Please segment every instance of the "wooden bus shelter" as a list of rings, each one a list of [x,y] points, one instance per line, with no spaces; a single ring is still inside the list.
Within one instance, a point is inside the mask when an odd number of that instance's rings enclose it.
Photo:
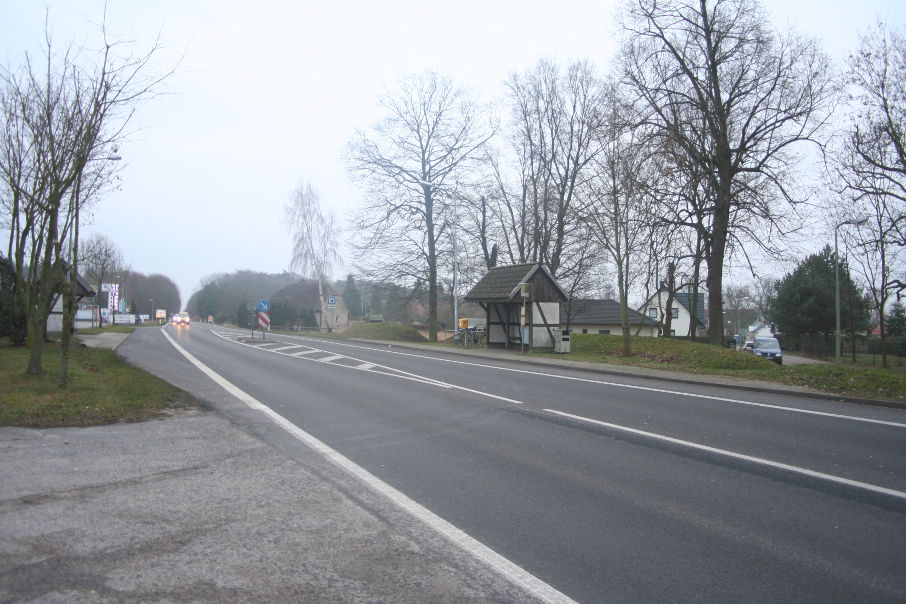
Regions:
[[[545,265],[538,263],[493,267],[487,273],[464,298],[465,301],[478,303],[487,314],[488,347],[553,348],[555,339],[554,330],[560,327],[559,305],[569,299]]]

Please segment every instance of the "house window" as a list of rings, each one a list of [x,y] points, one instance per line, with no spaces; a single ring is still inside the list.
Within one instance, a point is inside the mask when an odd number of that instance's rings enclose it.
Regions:
[[[670,333],[671,337],[675,337],[676,335],[676,330],[672,329],[671,328]]]
[[[655,307],[650,307],[648,311],[649,318],[657,320],[658,316],[658,309]]]
[[[607,329],[599,329],[598,332],[599,335],[609,335],[611,334],[611,330]]]
[[[582,334],[587,334],[588,332],[587,328],[583,328],[582,330]]]
[[[679,313],[677,307],[672,307],[671,310],[671,317],[675,319],[678,318]]]

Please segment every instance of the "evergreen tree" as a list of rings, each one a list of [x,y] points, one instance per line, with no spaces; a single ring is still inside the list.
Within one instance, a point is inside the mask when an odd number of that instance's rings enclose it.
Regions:
[[[21,346],[25,344],[27,328],[27,318],[20,306],[15,294],[15,285],[16,281],[14,264],[9,260],[0,254],[0,337],[9,336],[14,346]]]
[[[362,318],[362,293],[352,274],[348,274],[345,283],[342,288],[342,297],[351,316],[354,317]]]
[[[835,267],[833,250],[827,245],[822,251],[807,258],[791,273],[787,275],[777,284],[775,293],[770,300],[769,317],[785,336],[796,338],[804,336],[832,336],[835,331]],[[840,292],[841,328],[852,333],[864,333],[868,327],[870,316],[870,305],[864,293],[853,281],[847,263],[841,262],[840,267]]]
[[[247,303],[240,303],[237,309],[236,314],[235,321],[238,327],[243,328],[250,328],[251,324],[250,322],[252,315],[252,311],[249,311]]]
[[[899,301],[892,305],[887,314],[886,323],[887,333],[892,336],[906,336],[906,307]]]

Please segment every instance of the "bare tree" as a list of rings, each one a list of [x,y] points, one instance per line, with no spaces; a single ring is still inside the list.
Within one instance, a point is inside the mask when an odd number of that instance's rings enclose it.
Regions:
[[[80,249],[79,256],[82,273],[87,280],[95,286],[95,290],[100,294],[103,285],[108,278],[125,273],[125,265],[122,254],[118,247],[111,239],[104,235],[97,234],[84,241],[80,242]]]
[[[767,30],[767,19],[758,4],[748,0],[633,0],[624,13],[623,26],[629,36],[620,56],[622,78],[648,110],[644,122],[658,130],[663,138],[676,145],[714,191],[707,217],[707,285],[709,300],[709,340],[716,345],[722,342],[722,279],[733,214],[757,197],[768,209],[772,197],[797,202],[789,167],[795,164],[794,144],[814,140],[823,125],[834,96],[828,61],[814,42],[791,35],[777,35]],[[756,176],[759,186],[749,186]]]
[[[728,319],[734,326],[733,334],[735,335],[739,333],[742,327],[742,311],[751,309],[753,296],[750,288],[745,285],[738,286],[732,285],[727,285],[724,294],[724,298],[727,304],[727,312],[734,311],[734,315],[728,315]]]
[[[317,281],[321,308],[320,314],[322,323],[325,316],[325,298],[323,288],[324,282],[330,279],[334,268],[339,266],[342,260],[339,250],[339,229],[333,214],[322,212],[320,205],[320,196],[308,181],[303,180],[292,195],[290,204],[284,207],[288,227],[293,239],[293,249],[290,268],[299,270],[303,277],[311,277]],[[331,325],[327,322],[327,331],[332,331]]]
[[[588,62],[574,62],[564,70],[551,60],[541,60],[537,66],[523,74],[512,74],[507,83],[511,108],[511,123],[507,156],[514,158],[510,163],[502,162],[498,153],[486,156],[489,183],[486,195],[489,205],[487,214],[491,228],[485,230],[496,238],[502,257],[509,263],[544,262],[558,279],[579,285],[587,281],[579,271],[588,267],[591,256],[587,237],[576,210],[578,192],[589,175],[590,164],[599,148],[597,138],[603,119],[604,84]]]
[[[427,283],[429,305],[428,320],[429,341],[436,341],[437,333],[439,248],[449,226],[445,218],[453,214],[448,211],[457,176],[467,172],[494,131],[492,124],[482,124],[482,114],[474,101],[448,78],[430,72],[405,78],[381,100],[387,114],[381,123],[369,132],[360,132],[348,148],[351,172],[368,184],[369,200],[356,216],[355,229],[364,238],[358,246],[360,257],[368,256],[372,267],[388,275],[407,276],[410,283]]]
[[[629,320],[629,296],[640,273],[639,269],[642,265],[638,258],[647,250],[652,231],[653,198],[648,194],[647,182],[652,176],[652,159],[644,132],[627,124],[624,119],[631,111],[618,96],[614,86],[609,90],[607,112],[609,126],[606,130],[601,128],[597,134],[599,151],[592,161],[592,176],[588,181],[580,213],[583,220],[589,225],[591,234],[616,269],[623,341],[623,355],[631,356],[631,326]]]
[[[150,63],[158,46],[142,54],[120,57],[121,44],[109,41],[102,27],[103,46],[94,57],[86,58],[87,52],[76,52],[71,47],[58,54],[47,32],[43,65],[27,55],[19,68],[0,68],[0,110],[3,114],[4,127],[0,144],[0,196],[9,216],[8,252],[15,265],[19,302],[28,314],[30,355],[27,373],[43,373],[41,360],[48,313],[57,292],[69,286],[78,270],[78,236],[79,211],[101,184],[104,169],[90,163],[108,156],[114,144],[124,136],[124,130],[137,103],[149,97],[165,76],[150,75]],[[61,367],[61,387],[67,384],[66,355],[68,336],[64,336],[64,352]]]
[[[869,280],[873,292],[885,292],[884,301],[893,293],[899,294],[906,290],[906,274],[889,262],[906,244],[906,40],[902,33],[889,31],[882,23],[860,37],[860,48],[849,57],[848,79],[855,105],[851,126],[835,155],[832,184],[842,183],[843,187],[835,187],[842,196],[842,205],[849,216],[868,216],[872,236],[862,238],[861,246],[864,251],[872,250],[873,259],[863,254],[863,259],[877,265],[869,272],[872,276]],[[880,308],[879,315],[883,323],[884,310]]]
[[[850,254],[854,257],[853,268],[864,280],[868,287],[868,296],[877,315],[880,329],[882,364],[884,368],[888,367],[885,324],[887,305],[896,292],[900,291],[901,281],[894,278],[895,271],[904,269],[901,260],[904,248],[890,243],[896,228],[895,222],[891,220],[888,196],[877,194],[867,194],[859,196],[845,205],[844,220],[859,221],[858,225],[844,234],[844,241]]]

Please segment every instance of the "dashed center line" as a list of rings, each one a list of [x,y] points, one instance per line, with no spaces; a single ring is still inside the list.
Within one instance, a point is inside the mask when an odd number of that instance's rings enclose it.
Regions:
[[[314,354],[320,352],[320,351],[312,349],[306,349],[308,350],[303,350],[298,352],[292,353],[291,352],[291,356],[302,356],[310,354]]]
[[[596,425],[640,436],[706,452],[712,454],[737,459],[802,475],[898,498],[902,500],[906,498],[906,492],[846,478],[775,461],[748,455],[655,433],[568,413],[553,409],[543,409],[546,412],[577,421]]]
[[[342,355],[334,355],[326,357],[317,360],[323,362],[331,362],[346,358],[349,358]]]

